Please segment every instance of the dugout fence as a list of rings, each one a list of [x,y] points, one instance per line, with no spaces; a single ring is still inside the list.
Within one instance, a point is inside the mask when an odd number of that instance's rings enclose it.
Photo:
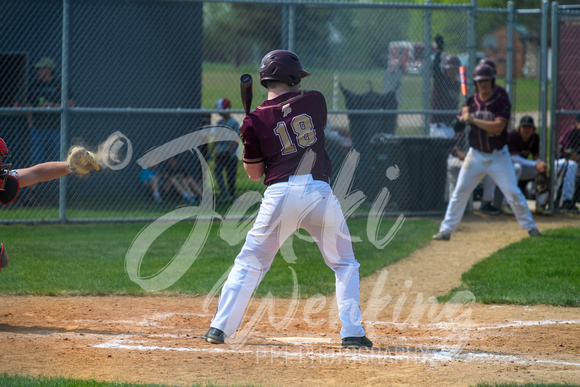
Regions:
[[[244,114],[239,95],[239,76],[246,72],[259,79],[257,68],[263,54],[279,47],[297,52],[312,76],[303,82],[303,88],[320,90],[326,97],[329,111],[326,139],[334,170],[332,183],[348,214],[407,216],[443,215],[448,193],[448,153],[455,142],[433,128],[433,116],[457,114],[459,106],[433,109],[432,94],[442,85],[433,79],[438,37],[443,39],[441,59],[454,54],[470,73],[481,57],[492,57],[498,66],[497,82],[505,86],[512,100],[512,128],[525,113],[536,118],[543,142],[542,157],[553,161],[556,130],[548,131],[552,121],[558,126],[578,110],[576,105],[565,106],[556,81],[573,74],[568,57],[578,48],[557,44],[568,32],[568,20],[576,15],[577,9],[543,1],[538,9],[517,9],[511,1],[504,10],[479,8],[476,0],[453,4],[328,1],[238,1],[76,0],[5,0],[0,11],[0,136],[7,142],[15,167],[23,168],[44,160],[64,159],[70,146],[83,145],[105,156],[105,169],[83,178],[73,176],[23,189],[18,200],[3,210],[2,222],[148,221],[169,215],[184,205],[191,205],[169,181],[174,174],[185,175],[199,185],[198,202],[211,197],[194,215],[209,218],[239,217],[251,213],[265,187],[246,178],[240,160],[236,166],[235,198],[222,194],[216,178],[217,140],[228,134],[216,126],[219,119],[218,98],[231,99],[233,116],[240,124]],[[41,64],[53,71],[53,107],[48,107],[37,100]],[[154,201],[150,180],[156,169],[167,172],[161,186],[162,203]],[[255,81],[253,108],[266,97],[265,90]],[[579,103],[575,90],[569,97]],[[549,34],[553,51],[549,55]],[[49,133],[39,140],[38,133]]]

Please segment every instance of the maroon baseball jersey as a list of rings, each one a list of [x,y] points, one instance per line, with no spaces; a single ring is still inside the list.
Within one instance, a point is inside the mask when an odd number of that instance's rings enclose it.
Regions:
[[[562,151],[567,151],[569,150],[574,153],[580,153],[580,130],[576,128],[575,123],[566,129],[566,131],[560,136],[559,143],[562,147]],[[564,158],[564,155],[559,156]]]
[[[264,182],[267,186],[273,181],[295,174],[300,162],[306,151],[310,150],[314,152],[316,157],[311,173],[330,177],[332,170],[330,159],[325,149],[324,131],[327,121],[327,108],[325,98],[320,92],[314,91],[306,92],[290,92],[264,102],[244,119],[241,131],[244,142],[244,153],[243,162],[248,163],[265,162],[265,178]]]
[[[469,142],[470,146],[484,153],[489,153],[502,148],[507,144],[507,132],[509,124],[511,112],[511,104],[507,95],[496,88],[490,98],[486,100],[482,100],[477,92],[467,100],[467,106],[469,106],[469,111],[474,114],[475,118],[481,119],[487,121],[494,121],[497,117],[506,122],[506,126],[500,134],[496,135],[486,131],[472,124],[469,136]]]
[[[519,155],[524,158],[528,158],[531,154],[533,158],[535,155],[539,155],[540,152],[539,145],[540,138],[538,134],[534,132],[528,140],[529,141],[524,141],[518,130],[509,132],[507,140],[509,151],[511,154],[515,154]]]

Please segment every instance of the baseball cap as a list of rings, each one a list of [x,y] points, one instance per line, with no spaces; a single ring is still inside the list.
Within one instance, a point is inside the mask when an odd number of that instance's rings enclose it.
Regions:
[[[532,117],[528,115],[524,116],[523,116],[520,121],[520,126],[530,126],[535,128],[534,121]]]
[[[45,57],[41,59],[33,66],[36,68],[47,68],[54,69],[55,65],[55,62],[51,59],[47,57]]]
[[[225,98],[220,98],[216,103],[216,109],[221,109],[219,110],[227,109],[231,108],[231,102],[229,99]]]

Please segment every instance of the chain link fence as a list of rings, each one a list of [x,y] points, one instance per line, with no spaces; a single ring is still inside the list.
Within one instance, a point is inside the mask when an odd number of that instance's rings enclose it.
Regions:
[[[580,5],[574,6],[559,6],[558,3],[552,3],[552,35],[551,78],[552,82],[550,107],[551,113],[551,121],[555,123],[550,134],[551,153],[555,156],[552,159],[552,166],[558,173],[552,175],[552,185],[557,188],[554,200],[556,204],[570,200],[571,185],[574,185],[573,195],[571,201],[573,205],[580,200],[580,171],[578,165],[580,157],[580,70],[578,65],[580,57],[580,48],[577,43],[580,30]]]
[[[255,79],[253,109],[266,98],[266,90],[259,85],[258,65],[265,52],[280,48],[296,51],[312,76],[303,81],[302,88],[319,90],[326,96],[329,113],[326,140],[334,171],[332,181],[341,199],[357,198],[347,212],[369,213],[384,187],[390,194],[382,212],[387,215],[442,215],[458,170],[450,154],[453,148],[466,149],[464,139],[455,137],[450,125],[462,104],[457,65],[466,65],[469,75],[481,57],[490,56],[497,64],[498,83],[504,85],[512,98],[515,119],[526,112],[540,121],[547,111],[542,106],[542,90],[541,37],[536,26],[547,20],[547,1],[539,10],[515,10],[512,2],[505,10],[478,9],[476,1],[451,5],[361,2],[211,1],[103,0],[99,1],[41,0],[5,0],[0,11],[0,70],[2,77],[0,96],[0,135],[7,143],[16,169],[46,161],[64,159],[70,146],[82,145],[101,154],[106,164],[101,171],[82,178],[73,176],[24,188],[17,200],[3,211],[2,222],[130,220],[151,220],[211,196],[210,217],[241,216],[250,211],[265,187],[246,178],[240,159],[223,165],[219,140],[229,131],[218,125],[222,111],[216,103],[224,98],[232,102],[228,112],[240,125],[244,115],[238,86],[241,73],[250,73]],[[166,157],[151,156],[161,149]]]

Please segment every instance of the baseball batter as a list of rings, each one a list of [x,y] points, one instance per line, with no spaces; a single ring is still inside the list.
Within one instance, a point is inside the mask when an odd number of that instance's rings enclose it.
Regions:
[[[20,188],[33,185],[40,182],[53,180],[61,177],[73,172],[80,174],[85,174],[94,169],[99,170],[100,166],[96,160],[95,155],[91,152],[81,147],[76,147],[72,148],[66,161],[49,162],[38,164],[28,168],[20,169],[11,169],[13,164],[4,164],[4,158],[11,156],[4,140],[0,138],[0,203],[8,205],[14,201],[18,195]],[[9,260],[4,245],[0,242],[0,269],[7,267]]]
[[[225,338],[234,334],[240,325],[246,308],[254,291],[270,267],[275,255],[285,240],[298,228],[302,228],[311,234],[321,251],[326,264],[336,273],[336,292],[341,328],[342,346],[350,348],[372,347],[372,343],[366,336],[360,321],[361,315],[359,304],[359,264],[354,256],[350,235],[340,205],[329,184],[329,177],[332,171],[330,160],[325,148],[324,130],[327,122],[327,110],[325,98],[317,91],[300,92],[301,80],[310,74],[303,69],[299,57],[291,51],[277,50],[269,53],[262,59],[260,70],[260,82],[268,91],[267,99],[243,120],[242,135],[244,142],[244,167],[251,181],[259,181],[265,174],[264,183],[267,187],[256,220],[223,287],[216,314],[204,339],[213,344],[223,344]]]
[[[466,122],[470,124],[469,141],[470,147],[460,171],[457,184],[448,205],[444,220],[440,226],[440,230],[432,239],[447,241],[461,220],[470,195],[482,178],[488,175],[492,178],[505,196],[517,219],[521,226],[528,231],[530,236],[538,236],[540,233],[533,219],[525,198],[518,186],[514,168],[507,145],[507,129],[511,112],[511,104],[508,98],[495,90],[495,73],[491,67],[485,64],[480,64],[474,69],[473,76],[476,90],[476,94],[468,99],[460,114],[455,130],[460,131],[465,129]]]

